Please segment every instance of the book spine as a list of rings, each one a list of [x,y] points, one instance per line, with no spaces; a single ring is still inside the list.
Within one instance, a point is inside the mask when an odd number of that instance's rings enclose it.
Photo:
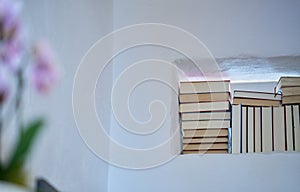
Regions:
[[[242,144],[241,142],[242,148],[242,153],[247,153],[248,151],[248,145],[247,147],[248,143],[247,140],[248,140],[247,136],[248,132],[247,117],[248,114],[247,109],[249,108],[242,106],[242,116],[241,120],[242,124],[241,134],[241,138]]]
[[[248,125],[248,153],[253,153],[254,151],[254,114],[253,116],[254,111],[253,107],[248,107],[248,117],[247,115],[248,123],[247,121]]]
[[[293,128],[293,119],[292,106],[290,105],[286,105],[285,107],[284,105],[285,111],[285,123],[286,139],[286,145],[287,151],[293,151],[294,149],[294,145]]]
[[[285,139],[284,122],[284,108],[282,107],[276,107],[275,109],[274,107],[274,112],[273,117],[274,115],[274,151],[285,151]]]
[[[272,150],[272,112],[270,107],[263,107],[262,110],[262,145],[263,152],[271,152]]]
[[[294,126],[294,131],[295,147],[295,151],[300,151],[300,128],[299,115],[300,117],[299,110],[299,105],[295,105],[293,106],[293,110]]]
[[[262,152],[261,147],[261,107],[255,107],[254,110],[254,152]]]
[[[240,105],[233,105],[232,108],[232,153],[240,153],[240,124],[241,118],[240,120],[241,114],[241,110]]]
[[[182,124],[182,128],[183,130],[192,129],[208,129],[225,128],[229,128],[230,126],[230,120],[205,120],[203,121],[183,121]]]

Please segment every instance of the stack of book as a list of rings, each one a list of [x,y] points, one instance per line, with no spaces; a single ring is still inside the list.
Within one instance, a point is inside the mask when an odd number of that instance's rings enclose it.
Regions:
[[[274,91],[276,94],[281,93],[282,95],[282,103],[283,105],[292,104],[300,104],[300,77],[281,77],[278,82],[275,88],[274,87]]]
[[[283,151],[285,150],[284,127],[284,109],[281,105],[281,95],[272,93],[264,92],[247,91],[235,90],[234,92],[232,112],[232,153],[247,153],[260,152]]]
[[[277,107],[281,105],[281,95],[272,93],[264,92],[247,91],[239,90],[235,90],[234,92],[233,103],[234,105],[239,104],[241,104],[245,106],[275,106]]]
[[[257,107],[253,106],[233,105],[232,108],[232,153],[242,153],[265,152],[270,152],[275,151],[279,152],[284,151],[300,151],[300,116],[299,105],[287,105],[279,107],[262,107],[264,106]]]
[[[180,103],[181,125],[183,132],[183,154],[216,153],[228,153],[228,128],[230,128],[230,123],[231,111],[229,85],[230,81],[199,81],[195,82],[180,82],[180,94],[179,99]]]
[[[289,151],[300,151],[300,119],[299,121],[300,113],[299,109],[300,97],[300,77],[282,77],[274,89],[274,93],[247,91],[234,90],[234,93],[232,111],[232,153],[251,153],[256,152]]]

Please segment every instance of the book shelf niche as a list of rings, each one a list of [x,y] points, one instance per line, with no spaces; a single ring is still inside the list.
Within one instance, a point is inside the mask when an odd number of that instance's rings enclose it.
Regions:
[[[265,92],[242,90],[234,90],[231,92],[229,80],[209,81],[190,81],[180,82],[179,95],[179,103],[180,125],[182,132],[182,154],[215,154],[277,152],[292,151],[300,151],[300,77],[281,77],[277,84],[274,88],[274,92]]]

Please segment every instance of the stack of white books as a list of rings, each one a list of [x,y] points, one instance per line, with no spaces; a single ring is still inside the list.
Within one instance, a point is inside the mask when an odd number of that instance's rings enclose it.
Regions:
[[[277,94],[282,94],[282,103],[283,105],[294,104],[300,104],[300,77],[281,77],[278,82],[275,88],[274,87],[274,92]]]
[[[183,139],[183,154],[214,153],[228,153],[228,128],[230,127],[231,107],[230,102],[229,81],[196,81],[192,82],[180,82],[180,94],[179,99],[180,103],[181,125],[184,134]]]

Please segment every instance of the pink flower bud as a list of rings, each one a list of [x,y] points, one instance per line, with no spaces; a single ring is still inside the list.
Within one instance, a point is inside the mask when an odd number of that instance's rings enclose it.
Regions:
[[[23,54],[23,50],[24,48],[21,39],[22,34],[21,31],[23,31],[20,19],[19,12],[20,7],[18,3],[6,0],[0,0],[0,56],[0,62],[9,66],[9,68],[15,71],[19,68],[20,61]]]
[[[32,82],[37,91],[41,93],[48,93],[56,82],[57,82],[58,78],[58,71],[54,58],[53,53],[49,45],[46,41],[40,41],[34,46],[33,50],[34,62],[32,68]]]
[[[21,59],[23,55],[23,46],[21,42],[4,42],[0,48],[0,59],[3,63],[8,65],[9,68],[13,71],[15,71],[19,69],[20,67]]]

